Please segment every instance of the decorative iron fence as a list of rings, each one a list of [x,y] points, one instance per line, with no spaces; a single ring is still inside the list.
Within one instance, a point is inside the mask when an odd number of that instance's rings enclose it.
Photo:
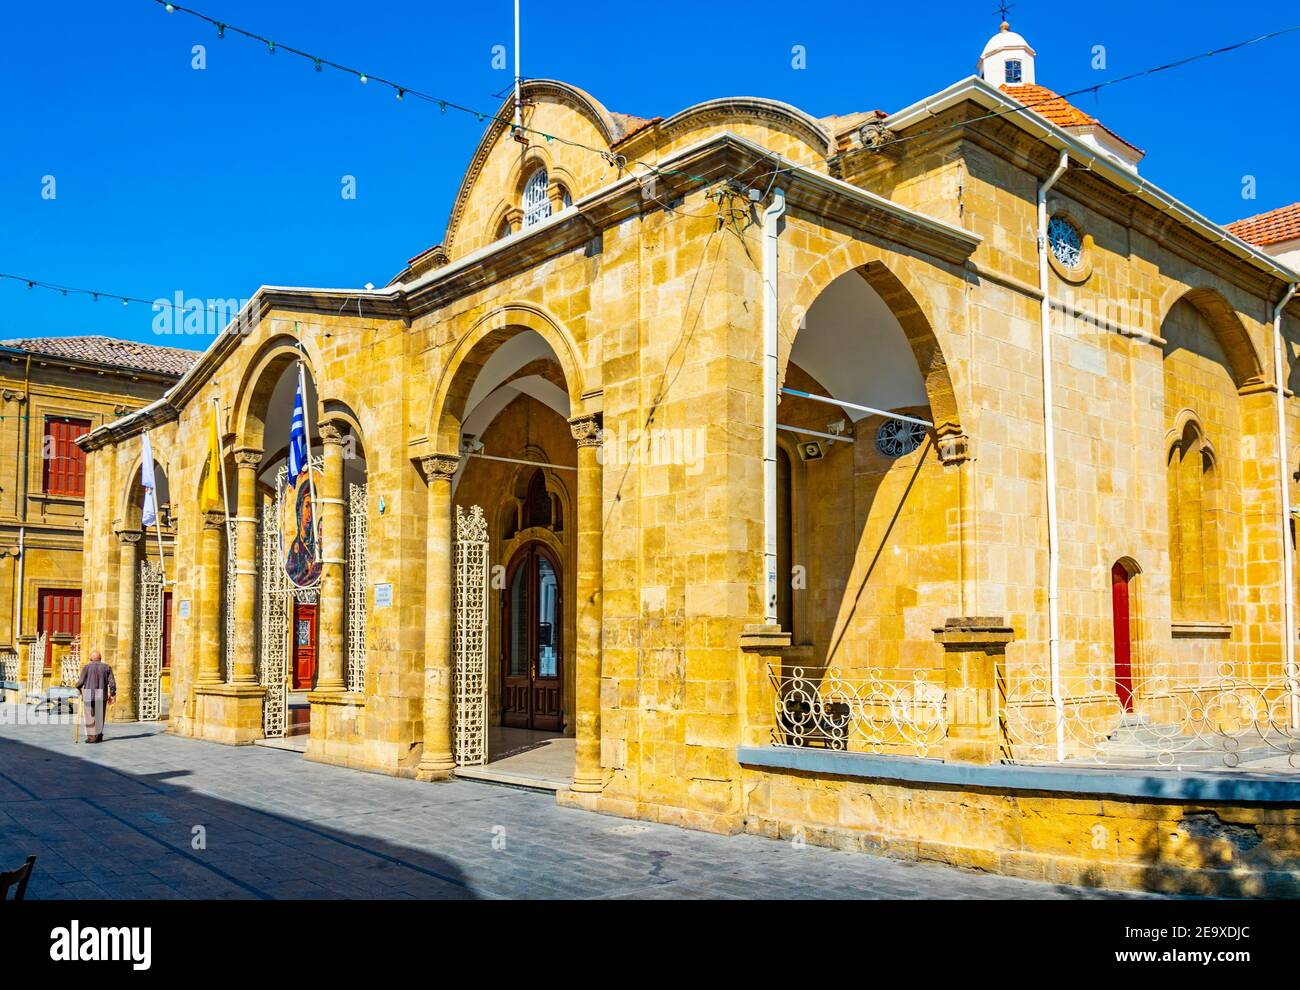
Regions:
[[[0,654],[0,680],[12,683],[20,683],[20,664],[17,652],[12,651]]]
[[[790,667],[770,663],[768,671],[776,693],[774,735],[776,745],[823,748],[844,751],[928,757],[940,757],[947,730],[946,702],[941,672],[918,671],[886,677],[878,668],[846,673],[839,668]]]
[[[983,723],[1003,762],[1151,770],[1225,770],[1290,774],[1300,770],[1300,682],[1275,665],[1221,665],[1206,674],[1159,665],[1139,676],[1125,701],[1117,690],[1113,670],[1100,667],[1062,681],[1059,698],[1054,696],[1047,672],[998,669],[996,697],[976,700],[979,711],[951,713],[942,671],[884,672],[880,670],[787,666],[777,663],[767,668],[775,692],[773,738],[776,745],[902,756],[943,757],[951,719],[966,727]]]
[[[1057,762],[1118,768],[1237,769],[1271,772],[1300,770],[1300,683],[1277,668],[1222,663],[1212,672],[1199,675],[1185,672],[1176,676],[1161,664],[1140,679],[1126,705],[1115,689],[1113,671],[1096,667],[1085,676],[1063,679],[1059,709],[1046,676],[1017,677],[1005,683],[1000,716],[1007,760],[1026,763]]]

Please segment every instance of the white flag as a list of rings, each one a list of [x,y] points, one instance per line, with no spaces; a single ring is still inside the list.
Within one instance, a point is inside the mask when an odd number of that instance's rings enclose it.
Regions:
[[[155,525],[157,518],[156,503],[154,462],[149,435],[147,431],[142,434],[142,446],[141,483],[144,490],[144,498],[142,510],[142,526],[147,527]]]

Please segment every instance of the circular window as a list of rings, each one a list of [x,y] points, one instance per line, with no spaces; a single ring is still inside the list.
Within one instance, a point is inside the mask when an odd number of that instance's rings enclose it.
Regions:
[[[924,441],[927,434],[926,428],[916,423],[890,419],[877,428],[876,443],[879,450],[885,457],[898,458],[911,453],[919,448]]]
[[[1077,228],[1065,217],[1059,216],[1051,219],[1048,226],[1048,242],[1052,254],[1061,265],[1070,270],[1081,268],[1083,261],[1083,239]]]

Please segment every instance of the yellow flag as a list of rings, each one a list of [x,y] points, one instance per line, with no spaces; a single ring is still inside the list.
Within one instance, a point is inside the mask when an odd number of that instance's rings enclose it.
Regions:
[[[207,512],[221,507],[222,501],[220,494],[220,446],[217,419],[216,404],[210,406],[210,420],[208,434],[208,448],[201,494],[201,511]]]

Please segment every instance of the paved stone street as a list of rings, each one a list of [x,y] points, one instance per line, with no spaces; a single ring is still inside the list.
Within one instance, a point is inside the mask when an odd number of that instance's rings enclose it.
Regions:
[[[558,808],[552,795],[469,781],[433,785],[306,762],[295,753],[256,747],[235,748],[168,736],[157,724],[112,724],[101,746],[74,745],[72,725],[17,725],[12,705],[0,708],[0,864],[11,869],[32,853],[38,857],[29,898],[762,898],[1079,898],[1098,893],[785,843],[752,836],[719,836]],[[206,848],[192,848],[195,825],[205,830]]]

